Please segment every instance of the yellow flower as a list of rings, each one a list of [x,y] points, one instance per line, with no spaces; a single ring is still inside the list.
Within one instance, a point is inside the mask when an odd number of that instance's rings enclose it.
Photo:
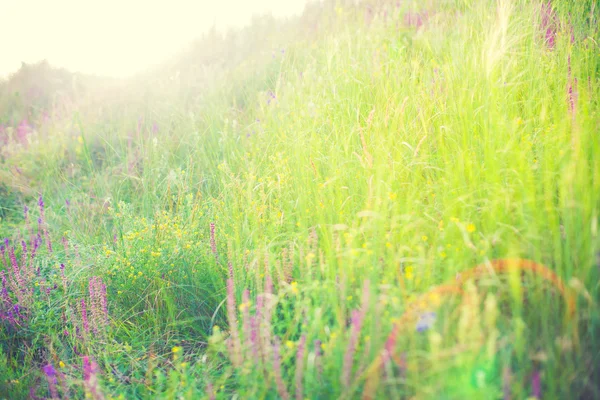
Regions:
[[[290,286],[291,286],[292,293],[297,294],[298,294],[297,282],[293,281]]]
[[[288,340],[288,342],[287,340],[285,344],[289,349],[293,349],[295,344],[294,343],[294,342]]]
[[[61,368],[65,368],[65,363],[61,360],[59,363],[59,367]]]
[[[181,353],[182,348],[179,346],[175,346],[172,348],[172,352],[175,354],[179,353],[180,351]]]
[[[407,266],[405,269],[404,274],[405,272],[405,277],[407,280],[411,280],[414,278],[414,274],[413,270],[414,270],[413,266]]]
[[[429,295],[429,299],[432,305],[436,306],[436,307],[440,305],[441,303],[441,297],[439,293],[435,292],[434,292]]]
[[[429,238],[425,235],[424,236],[423,234],[422,239],[425,243],[428,239]]]
[[[388,198],[392,201],[396,200],[397,198],[397,194],[393,192],[392,192],[388,194]]]
[[[476,228],[474,224],[473,223],[469,223],[466,228],[469,233],[475,232]]]

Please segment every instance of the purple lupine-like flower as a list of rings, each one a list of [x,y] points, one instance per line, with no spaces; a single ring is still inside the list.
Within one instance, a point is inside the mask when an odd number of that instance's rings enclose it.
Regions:
[[[95,364],[92,360],[91,362],[88,356],[84,356],[83,359],[83,376],[85,381],[89,380],[91,376],[91,375],[95,373]]]
[[[231,353],[230,357],[235,367],[240,367],[242,362],[240,351],[240,341],[239,337],[236,307],[235,294],[234,282],[232,278],[227,279],[227,314],[231,338],[230,339]]]
[[[552,7],[551,1],[548,1],[542,5],[541,10],[541,29],[544,35],[545,42],[548,49],[552,50],[555,46],[555,42],[557,29],[557,17],[555,12]]]
[[[40,212],[40,213],[43,217],[44,214],[44,210],[45,206],[43,199],[43,196],[40,195],[38,199],[38,204]]]
[[[83,356],[83,367],[84,385],[86,389],[94,400],[103,400],[104,397],[99,388],[97,375],[98,371],[98,366],[96,362],[92,360],[87,356]]]
[[[300,339],[297,349],[296,356],[296,370],[295,374],[296,388],[296,400],[303,400],[303,379],[305,359],[306,341],[306,334],[303,334]]]
[[[576,106],[578,98],[577,84],[578,84],[577,78],[573,78],[569,84],[568,87],[568,97],[571,115],[572,113],[573,117],[576,113]]]
[[[288,400],[290,397],[282,377],[281,359],[280,352],[280,345],[279,340],[276,336],[273,342],[273,373],[275,377],[277,391],[280,397],[284,400]]]
[[[34,240],[33,242],[33,246],[31,250],[30,258],[32,261],[35,257],[36,255],[36,253],[40,245],[42,240],[40,236],[39,237],[39,233]],[[39,275],[39,270],[38,273]]]
[[[101,300],[101,304],[102,310],[104,317],[106,326],[108,323],[108,313],[107,298],[107,294],[106,285],[101,281],[100,280],[101,284],[100,286]]]
[[[81,299],[80,303],[81,307],[81,314],[83,325],[83,326],[85,333],[89,333],[89,325],[87,312],[85,300]]]
[[[423,332],[431,328],[434,324],[436,320],[436,313],[434,312],[427,312],[420,315],[418,320],[416,324],[416,331],[419,332]]]
[[[54,399],[58,398],[57,381],[57,374],[55,368],[51,365],[53,364],[49,364],[43,367],[43,371],[47,379],[50,392],[53,399]]]
[[[106,287],[101,278],[95,276],[90,278],[89,283],[90,304],[89,306],[91,327],[95,334],[103,330],[104,331],[108,322],[108,315],[106,293]]]
[[[91,277],[89,281],[89,291],[90,299],[89,306],[91,327],[93,332],[96,334],[98,333],[98,327],[99,323],[98,318],[98,307],[99,309],[98,299],[96,295],[96,277]]]
[[[42,400],[41,398],[37,397],[36,392],[37,387],[35,386],[31,386],[29,390],[29,398],[32,400]]]
[[[8,297],[7,284],[6,273],[3,269],[0,272],[0,277],[2,288],[1,293],[2,297],[5,302],[10,302],[10,298]]]
[[[17,127],[17,135],[20,141],[23,142],[25,141],[27,136],[31,131],[31,127],[26,119],[23,119],[19,124]]]
[[[22,251],[21,258],[21,263],[22,267],[25,267],[26,263],[27,255],[27,245],[25,241],[23,239],[21,242]]]
[[[252,353],[253,359],[256,366],[259,362],[259,323],[258,325],[259,317],[259,312],[254,316],[250,316],[250,346]]]
[[[533,397],[537,399],[541,399],[541,379],[540,372],[536,370],[536,371],[533,372],[531,379],[531,383],[532,393]]]
[[[234,278],[234,271],[233,266],[231,262],[228,262],[228,271],[229,277],[233,282]]]
[[[361,314],[359,310],[352,310],[351,325],[351,329],[350,336],[345,355],[343,364],[342,379],[342,383],[345,387],[350,384],[350,380],[352,369],[354,356],[358,342],[358,338],[362,326],[362,322]]]
[[[363,289],[363,298],[360,310],[353,310],[351,319],[350,336],[344,359],[341,381],[344,386],[348,386],[350,382],[354,356],[358,342],[361,329],[369,305],[370,293],[370,283],[367,279],[364,284]]]

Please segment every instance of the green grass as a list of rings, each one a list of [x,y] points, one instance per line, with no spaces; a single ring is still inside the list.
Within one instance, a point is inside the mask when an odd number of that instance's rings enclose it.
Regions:
[[[34,210],[36,196],[43,193],[53,253],[41,245],[34,265],[41,270],[26,280],[34,292],[26,304],[27,319],[14,327],[5,320],[0,335],[0,394],[8,399],[52,395],[41,367],[51,363],[59,372],[58,391],[61,396],[107,398],[281,398],[284,391],[299,399],[360,398],[370,393],[374,398],[527,398],[535,395],[535,379],[539,375],[542,398],[600,398],[599,277],[600,145],[598,11],[591,2],[556,2],[556,43],[551,49],[544,42],[537,1],[459,1],[431,2],[420,28],[405,25],[407,6],[363,7],[339,6],[317,18],[324,27],[289,44],[273,57],[256,54],[232,70],[198,101],[176,89],[135,94],[124,104],[80,107],[66,118],[55,118],[25,146],[10,142],[2,150],[1,232],[28,239],[29,234],[20,209],[24,201]],[[460,294],[435,291],[438,285],[452,284],[470,268],[504,258],[524,258],[544,265],[566,284],[566,296],[536,272],[487,273],[460,286]],[[91,308],[90,277],[101,277],[107,288],[109,325],[86,335],[78,306],[83,298]],[[82,354],[98,362],[98,388],[82,377]],[[372,368],[386,347],[395,355],[380,368]],[[572,107],[567,89],[576,77],[577,85]],[[575,314],[568,313],[565,300],[575,298]],[[428,325],[421,314],[435,312],[435,322]],[[388,340],[395,325],[400,329],[395,341]],[[214,248],[209,224],[215,223]],[[59,264],[65,264],[64,286]]]

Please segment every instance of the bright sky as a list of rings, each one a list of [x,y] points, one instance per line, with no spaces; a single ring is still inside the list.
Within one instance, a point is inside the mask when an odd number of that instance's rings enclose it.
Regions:
[[[302,13],[306,0],[116,0],[0,0],[0,78],[20,68],[21,61],[30,63],[46,59],[53,65],[67,68],[74,71],[120,77],[130,75],[156,64],[177,53],[214,24],[220,29],[247,25],[254,14],[271,13],[275,16],[287,16]]]

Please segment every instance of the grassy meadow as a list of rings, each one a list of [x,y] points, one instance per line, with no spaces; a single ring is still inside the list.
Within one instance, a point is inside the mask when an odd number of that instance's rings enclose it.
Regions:
[[[239,55],[228,66],[185,67],[163,79],[131,81],[116,89],[98,87],[74,101],[56,94],[42,111],[35,109],[24,127],[22,107],[0,107],[0,236],[3,240],[0,261],[0,398],[183,399],[600,399],[600,98],[600,12],[594,1],[434,0],[423,2],[328,2],[308,8],[303,16],[270,29],[270,20],[259,20],[246,32],[271,38],[262,48]]]

